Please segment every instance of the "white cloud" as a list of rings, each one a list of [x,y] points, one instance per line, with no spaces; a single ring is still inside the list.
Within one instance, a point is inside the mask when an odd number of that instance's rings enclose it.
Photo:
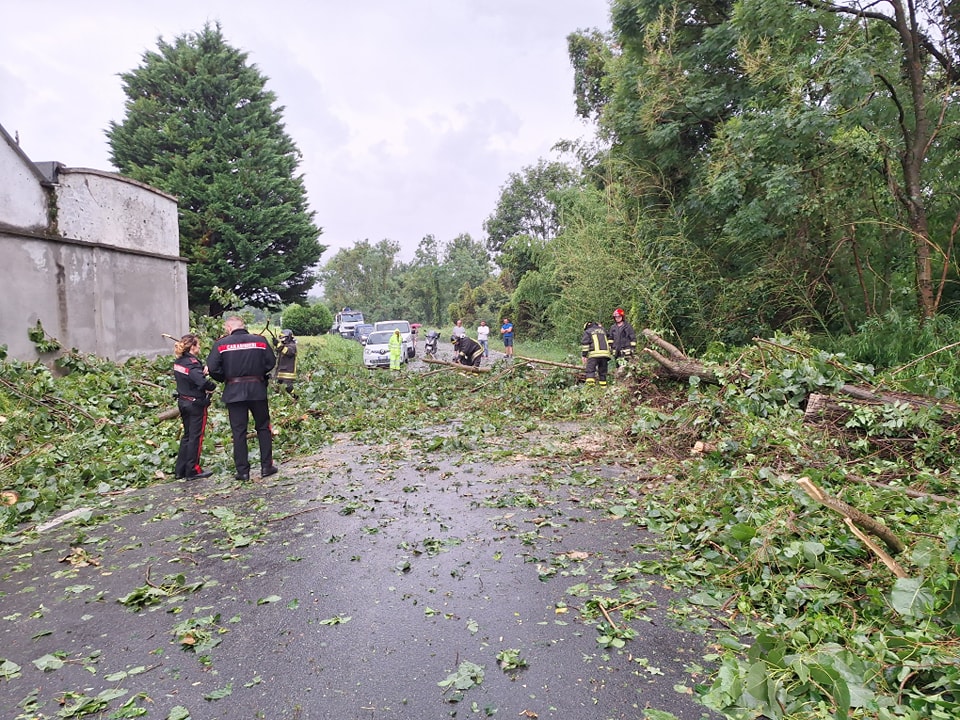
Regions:
[[[477,239],[508,175],[547,156],[556,140],[584,136],[588,131],[575,117],[566,36],[577,29],[609,26],[608,0],[367,0],[359,4],[330,0],[275,0],[271,5],[251,0],[169,0],[165,3],[49,0],[7,6],[0,32],[0,122],[10,133],[19,132],[23,149],[34,160],[58,160],[68,165],[111,169],[104,130],[124,117],[124,101],[119,74],[138,68],[143,54],[156,48],[157,41],[200,30],[206,22],[220,22],[228,43],[248,53],[284,107],[286,129],[304,154],[301,168],[318,224],[325,230],[320,240],[331,247],[324,259],[359,240],[395,239],[409,258],[422,236],[432,234],[445,241],[467,231]]]

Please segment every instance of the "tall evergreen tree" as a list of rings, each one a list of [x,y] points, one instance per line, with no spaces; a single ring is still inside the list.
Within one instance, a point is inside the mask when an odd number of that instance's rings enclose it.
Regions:
[[[282,106],[274,107],[276,94],[266,89],[266,77],[247,61],[247,54],[227,45],[219,25],[205,25],[200,33],[179,36],[172,44],[159,39],[157,52],[147,51],[139,68],[121,75],[126,97],[126,118],[120,123],[111,122],[107,133],[112,161],[121,173],[175,195],[179,199],[180,251],[188,260],[189,301],[191,308],[218,314],[227,309],[210,293],[215,286],[231,291],[243,302],[260,307],[303,301],[316,280],[314,269],[325,249],[318,239],[321,232],[309,211],[302,175],[295,174],[302,155],[282,125]]]

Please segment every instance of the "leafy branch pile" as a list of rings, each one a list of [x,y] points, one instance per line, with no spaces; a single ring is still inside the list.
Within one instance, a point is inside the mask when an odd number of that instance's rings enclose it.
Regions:
[[[43,365],[0,359],[0,489],[17,494],[17,502],[0,504],[0,531],[37,523],[72,507],[96,504],[99,496],[172,479],[181,428],[179,419],[160,420],[159,415],[175,406],[171,356],[151,360],[133,359],[121,365],[90,356],[71,353],[60,358],[55,372]],[[284,459],[310,454],[316,447],[331,443],[335,432],[356,432],[361,439],[380,441],[385,435],[446,422],[461,415],[510,405],[512,410],[493,422],[486,420],[475,428],[477,437],[543,408],[570,417],[580,407],[575,399],[563,399],[560,391],[568,381],[560,375],[551,385],[534,394],[528,391],[527,368],[512,369],[466,408],[456,406],[452,399],[464,392],[460,380],[451,374],[405,373],[402,382],[388,373],[370,373],[362,367],[359,344],[332,336],[302,341],[298,367],[297,400],[278,392],[271,394],[271,413],[277,458]],[[203,466],[230,475],[233,469],[228,418],[217,393],[210,410],[202,457]]]
[[[493,460],[514,452],[644,466],[636,484],[608,480],[600,498],[617,518],[655,532],[654,551],[620,574],[653,573],[691,593],[673,609],[680,622],[709,635],[713,682],[697,689],[703,702],[731,718],[952,718],[960,715],[960,603],[960,562],[955,421],[937,405],[920,414],[896,406],[852,407],[846,419],[828,424],[804,423],[803,410],[810,393],[831,394],[848,382],[936,394],[953,385],[952,365],[941,358],[915,364],[906,372],[881,375],[840,355],[817,350],[801,335],[730,352],[714,349],[702,359],[716,369],[719,385],[662,381],[644,361],[635,361],[606,391],[574,384],[568,371],[544,372],[518,362],[497,364],[491,374],[471,378],[447,371],[388,373],[362,370],[357,345],[331,336],[303,342],[297,400],[278,393],[271,403],[279,458],[307,455],[342,431],[373,442],[414,440],[425,452],[489,453]],[[0,485],[20,492],[20,502],[0,510],[1,527],[40,521],[67,506],[92,502],[90,496],[170,478],[180,423],[155,419],[171,402],[170,358],[116,365],[72,354],[64,359],[62,377],[39,365],[0,363]],[[815,501],[796,484],[800,476],[887,526],[907,547],[896,559],[908,576],[897,579],[834,513]],[[576,421],[594,441],[588,449],[530,447],[523,435],[557,421]],[[231,467],[226,412],[213,405],[203,465],[228,472]],[[608,632],[610,648],[630,648],[628,634]],[[429,429],[457,422],[456,434],[432,434]],[[611,599],[596,609],[605,615],[624,603]],[[689,453],[699,441],[706,452]]]
[[[883,382],[868,366],[846,367],[844,357],[797,346],[796,338],[780,338],[803,354],[753,346],[725,367],[720,386],[709,387],[694,381],[684,402],[637,405],[631,433],[638,444],[666,455],[659,468],[678,479],[637,503],[635,521],[656,533],[660,560],[643,563],[643,570],[665,575],[697,591],[680,611],[693,625],[716,632],[717,677],[703,695],[704,703],[734,718],[770,717],[951,718],[960,715],[960,670],[957,631],[960,625],[960,565],[955,422],[936,408],[916,415],[901,407],[856,408],[844,425],[804,425],[801,410],[810,392],[832,392],[854,377]],[[833,513],[811,499],[796,484],[801,475],[890,528],[907,546],[899,560],[909,577],[896,579]],[[687,452],[698,439],[710,451],[690,457]],[[903,380],[909,387],[924,383],[919,372]]]

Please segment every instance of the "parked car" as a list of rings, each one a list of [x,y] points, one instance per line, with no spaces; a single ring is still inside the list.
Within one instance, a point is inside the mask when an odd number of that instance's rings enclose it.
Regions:
[[[363,363],[366,368],[389,367],[390,363],[389,348],[389,340],[393,333],[393,329],[388,330],[376,330],[370,333],[363,348]],[[407,353],[402,351],[401,358],[401,362],[407,362],[408,358]],[[405,343],[403,349],[407,349]]]
[[[373,331],[374,327],[372,324],[362,323],[364,324],[358,324],[355,328],[353,338],[358,341],[363,345],[366,344],[369,334]]]
[[[399,328],[406,350],[405,357],[410,358],[415,357],[416,351],[411,327],[409,322],[405,320],[391,320],[387,321],[381,321],[374,324],[374,331],[392,331]]]

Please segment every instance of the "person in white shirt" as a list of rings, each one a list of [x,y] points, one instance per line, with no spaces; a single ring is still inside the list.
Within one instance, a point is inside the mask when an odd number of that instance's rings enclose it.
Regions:
[[[483,357],[489,357],[489,350],[488,341],[490,329],[486,322],[481,320],[477,330],[477,339],[483,349]]]

